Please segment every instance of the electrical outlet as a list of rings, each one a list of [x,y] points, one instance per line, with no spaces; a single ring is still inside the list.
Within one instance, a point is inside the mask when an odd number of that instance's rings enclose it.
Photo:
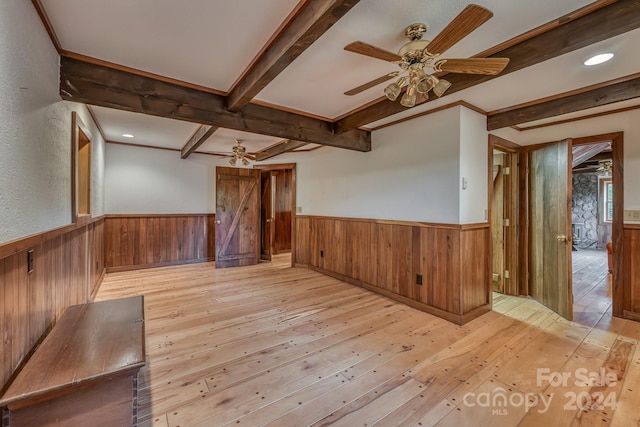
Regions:
[[[419,285],[423,285],[423,276],[420,274],[416,274],[416,284]]]
[[[624,218],[625,220],[634,221],[640,221],[640,210],[624,210]]]
[[[301,206],[297,206],[296,208],[296,212],[297,214],[301,214],[302,212],[302,208]]]

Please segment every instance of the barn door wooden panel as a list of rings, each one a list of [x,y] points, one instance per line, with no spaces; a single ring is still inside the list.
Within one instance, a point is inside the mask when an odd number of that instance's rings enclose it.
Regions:
[[[216,245],[215,264],[218,268],[252,265],[259,263],[260,241],[260,171],[251,169],[216,167],[216,228],[215,233]]]
[[[548,144],[529,152],[529,176],[530,272],[529,292],[531,296],[567,319],[572,320],[572,282],[571,259],[571,187],[570,183],[571,141],[567,140],[556,143]]]

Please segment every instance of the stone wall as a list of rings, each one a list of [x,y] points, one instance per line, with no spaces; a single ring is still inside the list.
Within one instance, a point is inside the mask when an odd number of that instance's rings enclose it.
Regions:
[[[578,237],[574,245],[579,249],[590,248],[596,248],[598,240],[598,176],[594,173],[574,173],[572,183],[572,223],[577,227],[582,229],[582,236],[576,236],[581,232],[574,230],[574,237]]]

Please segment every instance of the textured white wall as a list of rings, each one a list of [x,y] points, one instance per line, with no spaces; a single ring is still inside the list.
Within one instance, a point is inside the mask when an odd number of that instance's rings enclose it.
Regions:
[[[365,153],[329,148],[323,148],[315,152],[279,157],[273,163],[297,162],[297,205],[303,208],[302,214],[313,215],[451,223],[458,223],[459,219],[460,133],[460,112],[457,107],[376,131],[372,135],[372,152]]]
[[[32,234],[69,224],[71,220],[71,167],[70,163],[71,143],[71,110],[77,110],[92,133],[93,168],[92,185],[94,214],[102,214],[103,198],[101,171],[103,167],[103,143],[84,106],[61,101],[58,92],[59,63],[57,54],[32,4],[25,1],[0,1],[0,97],[3,107],[3,114],[0,123],[0,243],[9,241]]]
[[[464,177],[468,184],[466,189],[460,189],[460,224],[486,222],[485,213],[488,201],[488,133],[486,129],[486,116],[464,107],[460,107],[460,186]]]
[[[501,130],[493,133],[508,139],[521,145],[529,145],[560,140],[571,137],[575,138],[624,131],[624,209],[633,210],[640,210],[640,190],[638,184],[640,180],[640,110],[633,110],[627,112],[599,117],[587,120],[579,121],[541,128],[528,131],[518,132],[511,130]]]
[[[213,156],[195,154],[184,160],[180,158],[179,152],[113,144],[106,144],[105,186],[106,190],[105,202],[107,214],[154,214],[199,213],[215,212],[215,166],[229,166],[226,159]]]

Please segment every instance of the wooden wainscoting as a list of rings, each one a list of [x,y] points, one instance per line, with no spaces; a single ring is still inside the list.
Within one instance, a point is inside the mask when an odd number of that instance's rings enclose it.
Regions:
[[[90,302],[104,276],[104,218],[92,219],[79,216],[79,223],[0,245],[0,338],[0,395],[3,392],[14,374],[68,306]],[[28,273],[28,254],[32,250],[33,271]]]
[[[106,266],[108,272],[200,262],[213,261],[215,257],[215,214],[172,214],[170,215],[107,215],[105,222],[105,236]]]
[[[360,219],[302,216],[296,216],[296,226],[295,265],[311,268],[337,278],[366,288],[461,325],[491,309],[490,293],[489,224],[462,225],[434,224]],[[422,275],[422,285],[417,285],[418,275]]]
[[[640,252],[640,224],[624,224],[623,241],[623,257],[622,257],[624,276],[622,281],[624,288],[624,317],[640,321],[640,264],[639,260]]]

